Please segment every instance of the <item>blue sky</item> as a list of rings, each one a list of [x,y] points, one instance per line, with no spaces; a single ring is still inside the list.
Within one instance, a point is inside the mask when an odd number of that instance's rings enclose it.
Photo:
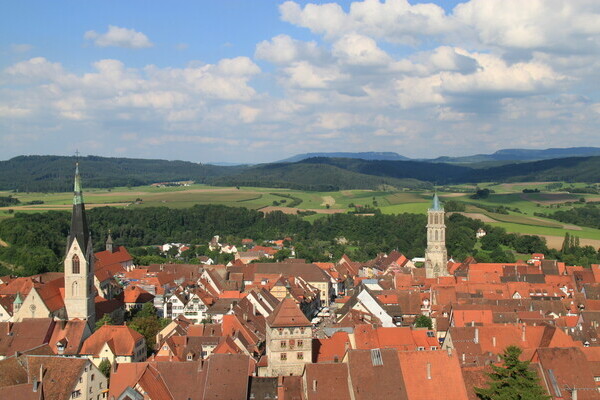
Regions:
[[[0,141],[0,160],[23,154],[91,154],[104,156],[179,159],[201,162],[268,162],[299,153],[318,151],[395,151],[408,157],[430,157],[493,152],[502,148],[538,148],[600,145],[600,111],[598,70],[600,66],[600,3],[592,0],[527,0],[413,1],[400,0],[324,2],[320,1],[26,1],[0,3]]]

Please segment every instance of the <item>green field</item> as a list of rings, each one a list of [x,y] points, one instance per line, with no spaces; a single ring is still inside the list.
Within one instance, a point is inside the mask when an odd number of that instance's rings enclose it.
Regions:
[[[160,187],[146,186],[129,188],[125,187],[109,189],[85,189],[84,197],[88,207],[107,206],[134,208],[161,206],[173,208],[183,208],[198,204],[214,204],[255,209],[276,205],[294,213],[296,208],[302,210],[314,210],[320,214],[306,216],[306,220],[312,221],[325,215],[320,213],[343,212],[351,209],[351,205],[376,207],[386,214],[409,213],[426,213],[432,197],[432,192],[414,191],[391,192],[364,190],[347,190],[335,192],[311,192],[286,189],[247,187],[217,187],[196,184],[186,187]],[[600,240],[600,230],[591,228],[568,226],[553,220],[536,217],[534,213],[547,213],[586,205],[578,201],[582,197],[589,201],[599,201],[600,195],[574,194],[556,191],[544,191],[548,183],[534,182],[535,183],[479,184],[479,188],[488,188],[494,191],[488,198],[475,200],[466,191],[474,191],[473,185],[462,185],[444,188],[445,192],[438,192],[442,201],[459,201],[467,204],[466,212],[493,225],[503,227],[511,232],[562,237],[567,231],[584,239]],[[16,212],[37,212],[49,210],[70,210],[72,202],[72,193],[18,193],[0,192],[0,196],[12,195],[22,202],[17,206],[0,208],[0,219],[10,218],[9,210]],[[493,208],[502,206],[508,208],[508,214],[494,212]],[[522,189],[539,189],[541,193],[522,193]],[[44,201],[39,205],[26,205],[33,201]],[[295,208],[289,210],[289,205],[295,202]],[[568,183],[574,187],[586,185]]]

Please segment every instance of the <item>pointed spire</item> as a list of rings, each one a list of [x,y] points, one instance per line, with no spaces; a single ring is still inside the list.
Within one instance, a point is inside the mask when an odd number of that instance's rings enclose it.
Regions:
[[[436,191],[434,194],[434,195],[431,209],[434,211],[442,211],[443,209],[441,205]]]
[[[23,303],[23,300],[21,296],[19,291],[18,290],[15,298],[14,303],[15,304],[19,304],[19,305]]]
[[[81,178],[79,172],[79,164],[77,161],[76,166],[74,184],[74,195],[73,204],[75,205],[79,204],[83,204],[83,198],[81,186]]]
[[[106,242],[106,251],[113,252],[113,240],[111,235],[111,231],[109,228],[108,235]]]
[[[70,236],[68,243],[69,248],[74,240],[77,239],[82,250],[84,251],[87,249],[89,240],[89,234],[82,191],[81,180],[79,169],[79,164],[77,161],[76,165],[74,183],[74,190],[73,207]]]

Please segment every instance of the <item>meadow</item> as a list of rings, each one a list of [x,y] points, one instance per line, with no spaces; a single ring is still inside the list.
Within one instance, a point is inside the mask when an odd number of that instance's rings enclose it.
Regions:
[[[421,191],[396,191],[346,190],[334,192],[313,192],[285,189],[249,187],[217,187],[194,184],[189,186],[165,187],[144,186],[138,187],[120,187],[109,189],[85,189],[84,198],[88,208],[104,206],[136,208],[163,206],[173,208],[183,208],[199,204],[217,204],[236,207],[271,210],[277,209],[290,213],[309,210],[318,214],[305,216],[309,222],[331,213],[352,211],[354,206],[378,207],[383,214],[415,213],[427,213],[433,193]],[[503,184],[480,184],[479,187],[494,190],[486,199],[470,199],[474,187],[469,184],[440,189],[439,195],[442,201],[455,200],[466,204],[465,215],[505,229],[510,232],[545,236],[550,244],[560,243],[565,232],[578,236],[587,243],[600,248],[600,230],[564,224],[556,221],[535,216],[536,212],[550,213],[557,210],[586,206],[579,200],[598,201],[600,196],[591,194],[575,194],[547,190],[548,182],[524,182]],[[72,202],[72,193],[12,193],[0,191],[0,196],[12,195],[20,200],[20,205],[0,208],[0,219],[9,218],[15,212],[38,212],[52,210],[70,210]],[[523,189],[539,189],[540,193],[522,193]],[[507,213],[493,212],[496,207],[504,207]],[[568,184],[573,187],[581,187],[585,184]],[[27,204],[32,202],[43,202],[43,204]]]

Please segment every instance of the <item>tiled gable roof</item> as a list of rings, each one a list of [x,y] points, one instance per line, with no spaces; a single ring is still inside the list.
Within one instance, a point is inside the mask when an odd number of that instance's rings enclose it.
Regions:
[[[285,297],[267,319],[267,324],[271,327],[307,327],[311,326],[310,322],[302,312],[293,299],[289,297]]]
[[[85,340],[80,353],[88,355],[98,355],[106,343],[111,342],[116,356],[132,356],[134,351],[136,342],[143,339],[143,336],[128,326],[120,325],[103,325],[97,330],[87,339]]]

